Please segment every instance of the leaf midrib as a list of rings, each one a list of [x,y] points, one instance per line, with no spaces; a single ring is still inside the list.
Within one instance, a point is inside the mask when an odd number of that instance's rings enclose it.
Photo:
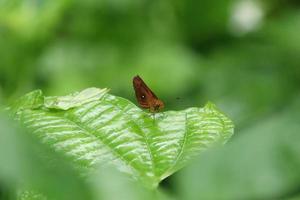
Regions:
[[[138,169],[137,169],[126,160],[119,152],[115,151],[115,149],[108,144],[106,143],[98,137],[97,136],[96,132],[92,130],[88,127],[83,124],[80,123],[76,121],[73,121],[72,118],[70,118],[68,114],[66,114],[62,116],[61,115],[57,116],[60,117],[68,121],[76,126],[80,129],[87,135],[90,137],[94,137],[96,139],[109,149],[112,150],[109,152],[112,152],[115,156],[121,160],[128,166],[137,174],[140,174]]]
[[[123,109],[118,105],[116,103],[110,102],[108,103],[110,103],[118,108],[122,113],[126,114],[128,121],[130,121],[138,127],[138,128],[143,135],[142,139],[143,138],[145,138],[144,144],[145,142],[147,149],[149,153],[149,156],[151,160],[152,165],[151,166],[152,172],[156,178],[157,176],[155,168],[155,165],[156,167],[155,163],[152,150],[151,149],[149,141],[148,136],[143,130],[135,121],[136,120],[132,118],[130,114],[129,114]],[[101,99],[103,100],[101,101],[105,101],[107,102],[105,97]],[[126,98],[125,100],[127,101]],[[130,103],[132,102],[127,102]]]
[[[171,174],[173,173],[174,169],[175,165],[176,166],[184,151],[184,148],[186,144],[187,139],[187,135],[188,131],[187,132],[188,127],[187,122],[187,114],[185,111],[185,125],[183,139],[180,145],[180,148],[175,158],[174,157],[174,161],[171,165],[166,171],[165,169],[165,173],[161,176],[161,180],[162,180],[167,177]]]

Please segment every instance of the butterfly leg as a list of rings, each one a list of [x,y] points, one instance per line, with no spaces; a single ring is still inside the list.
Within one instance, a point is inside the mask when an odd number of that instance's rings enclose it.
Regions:
[[[152,115],[153,120],[153,124],[155,124],[155,112],[153,112]]]

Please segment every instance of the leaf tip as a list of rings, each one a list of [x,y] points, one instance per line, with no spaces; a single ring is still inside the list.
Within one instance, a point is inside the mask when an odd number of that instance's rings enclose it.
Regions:
[[[38,89],[39,90],[35,90],[24,95],[7,107],[6,110],[16,112],[19,110],[28,109],[32,109],[37,108],[43,105],[44,99],[42,90]]]
[[[212,110],[216,110],[217,108],[217,106],[213,103],[209,101],[208,101],[204,107],[204,108]]]

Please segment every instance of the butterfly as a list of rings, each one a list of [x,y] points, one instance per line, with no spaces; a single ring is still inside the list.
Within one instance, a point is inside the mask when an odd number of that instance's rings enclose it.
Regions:
[[[133,78],[133,85],[135,92],[136,97],[139,104],[142,108],[146,108],[149,109],[150,112],[154,113],[159,111],[163,109],[164,107],[164,103],[159,99],[158,98],[138,75]]]

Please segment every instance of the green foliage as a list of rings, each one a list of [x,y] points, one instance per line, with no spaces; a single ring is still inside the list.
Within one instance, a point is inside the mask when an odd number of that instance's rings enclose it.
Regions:
[[[138,73],[165,103],[167,110],[182,110],[211,100],[235,122],[235,133],[229,145],[215,153],[202,153],[199,162],[194,165],[200,168],[190,171],[187,180],[168,179],[163,184],[171,194],[184,193],[182,198],[187,199],[196,196],[214,196],[218,191],[225,196],[238,196],[235,192],[240,191],[239,195],[251,199],[255,196],[259,199],[270,198],[288,199],[291,195],[282,194],[300,187],[297,181],[298,174],[292,170],[292,175],[288,175],[284,169],[272,167],[280,163],[293,167],[291,152],[298,152],[297,148],[292,149],[298,140],[292,133],[300,129],[290,123],[300,117],[295,113],[300,107],[291,107],[294,101],[299,101],[300,69],[299,65],[300,45],[299,0],[222,0],[216,1],[200,0],[171,1],[101,0],[1,0],[0,5],[0,109],[15,101],[10,110],[21,120],[21,114],[28,111],[46,111],[61,117],[64,112],[68,114],[82,106],[65,99],[58,99],[64,103],[57,105],[56,97],[45,99],[41,92],[36,91],[15,102],[22,94],[41,88],[46,95],[61,95],[91,87],[110,87],[113,94],[134,101],[131,78]],[[47,147],[55,148],[57,154],[71,160],[71,165],[80,168],[90,169],[90,161],[78,160],[53,146],[57,142],[42,138]],[[15,146],[5,145],[0,163],[3,167]],[[129,196],[142,189],[128,188],[126,182],[118,189]],[[4,135],[10,134],[10,129],[0,126],[1,145],[6,143]],[[7,199],[5,195],[1,195],[3,190],[9,189],[0,176],[0,198]],[[109,194],[118,192],[107,192],[112,188],[105,184],[95,190]],[[274,145],[274,140],[287,144],[287,150],[282,153],[280,145]],[[279,185],[277,175],[279,171],[287,175]],[[251,150],[259,144],[259,157]],[[265,173],[273,177],[266,181],[261,178]],[[270,149],[275,152],[281,152],[282,156],[272,156]],[[15,136],[18,143],[23,144],[23,137]],[[212,160],[224,168],[216,170]],[[156,122],[165,119],[159,113],[156,117]],[[179,182],[182,186],[175,191],[173,186]],[[243,174],[239,169],[254,168]],[[40,168],[38,163],[31,163],[32,168]],[[103,182],[112,181],[112,185],[116,184],[112,177]],[[272,188],[279,190],[272,197]],[[288,134],[294,141],[282,137]],[[105,198],[94,194],[94,199]],[[295,189],[295,199],[300,196]],[[288,177],[295,177],[294,184]],[[233,172],[226,168],[238,169]],[[148,120],[153,121],[149,113]],[[280,130],[283,134],[274,134]],[[114,199],[110,195],[105,199]],[[36,156],[28,154],[28,158]],[[6,121],[1,120],[6,127]],[[145,199],[139,196],[135,199]],[[105,174],[110,178],[110,173]],[[33,180],[35,175],[31,174]]]
[[[31,135],[25,132],[3,116],[1,116],[0,121],[1,128],[0,141],[0,174],[1,184],[5,184],[9,188],[14,188],[29,189],[34,188],[38,191],[41,191],[52,199],[87,199],[91,198],[90,190],[81,178],[77,174],[70,164],[65,161],[60,155],[54,152],[48,147],[39,143],[38,140]],[[31,192],[33,196],[38,195],[36,192]],[[11,194],[12,197],[17,194]]]
[[[94,172],[84,176],[79,175],[77,170],[70,163],[66,157],[56,152],[46,144],[40,142],[38,138],[21,128],[16,126],[15,123],[7,119],[7,116],[1,114],[0,121],[1,130],[0,139],[0,171],[1,189],[5,188],[7,191],[0,191],[0,199],[11,200],[9,199],[30,200],[59,199],[69,200],[96,199],[105,199],[114,200],[118,199],[133,200],[145,199],[148,200],[155,198],[163,199],[163,196],[146,190],[142,187],[124,177],[112,168],[95,167]]]
[[[223,148],[208,152],[204,154],[193,164],[184,170],[178,178],[178,187],[183,199],[197,200],[198,199],[288,199],[292,198],[299,199],[299,194],[300,176],[299,172],[300,166],[300,145],[299,147],[300,136],[299,132],[300,128],[299,119],[300,115],[299,110],[300,106],[299,99],[291,105],[290,109],[262,122],[258,125],[251,127],[241,136],[232,142],[224,146]],[[293,115],[293,119],[288,118]]]
[[[233,125],[231,121],[216,109],[212,103],[208,103],[204,108],[191,108],[181,111],[169,111],[153,114],[145,112],[129,101],[125,99],[108,94],[106,89],[89,88],[80,92],[61,97],[44,97],[40,90],[29,93],[13,104],[11,108],[15,117],[26,127],[43,141],[56,150],[71,158],[77,167],[83,169],[93,168],[97,164],[108,165],[115,165],[120,171],[128,173],[136,179],[141,180],[147,187],[156,188],[159,182],[181,168],[188,161],[203,150],[215,144],[223,144],[233,135]]]
[[[240,1],[220,0],[218,2],[190,0],[184,1],[117,1],[71,0],[55,1],[5,0],[0,3],[0,94],[5,102],[13,101],[18,96],[38,88],[51,95],[64,94],[84,88],[100,85],[111,88],[114,94],[133,100],[132,89],[130,79],[135,75],[140,73],[167,103],[167,109],[179,109],[211,100],[234,119],[238,129],[254,123],[257,118],[264,117],[280,109],[285,103],[286,99],[292,99],[297,92],[300,81],[298,61],[300,37],[298,33],[299,14],[295,0],[280,1],[275,0],[252,1],[261,11],[263,16],[258,27],[243,35],[239,35],[228,28],[234,14],[234,9]],[[177,97],[181,97],[180,103],[173,100]],[[232,74],[236,75],[233,80]]]

